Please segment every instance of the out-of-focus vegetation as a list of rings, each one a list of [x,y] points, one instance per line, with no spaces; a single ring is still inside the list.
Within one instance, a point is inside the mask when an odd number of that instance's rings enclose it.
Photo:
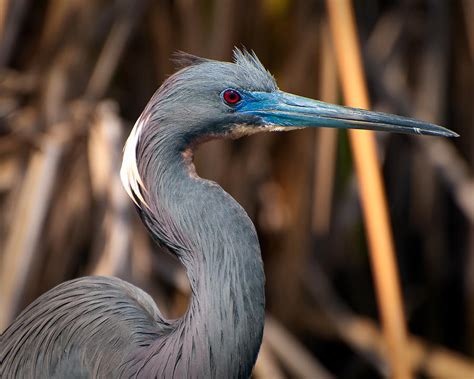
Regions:
[[[116,0],[0,0],[0,291],[2,330],[10,319],[40,294],[66,279],[95,273],[121,276],[151,293],[165,314],[173,318],[185,312],[189,290],[185,274],[176,261],[153,245],[122,189],[118,177],[123,143],[135,120],[161,82],[174,71],[171,54],[178,50],[218,59],[231,59],[233,45],[252,48],[285,91],[334,102],[341,99],[324,1],[259,0]],[[366,0],[354,2],[362,51],[373,109],[435,121],[462,135],[454,140],[383,134],[378,138],[411,342],[408,353],[419,377],[474,377],[474,109],[474,3],[470,0],[441,1],[431,0],[402,1]],[[290,133],[259,135],[236,141],[213,141],[201,148],[195,161],[200,175],[217,181],[243,205],[258,228],[266,269],[268,319],[261,355],[255,370],[255,378],[298,377],[330,374],[339,378],[383,377],[387,368],[349,143],[345,132],[324,133],[319,130],[303,130]]]

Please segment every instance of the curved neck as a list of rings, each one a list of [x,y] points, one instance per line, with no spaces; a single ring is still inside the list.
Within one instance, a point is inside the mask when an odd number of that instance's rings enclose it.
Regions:
[[[142,216],[147,226],[156,239],[178,257],[186,269],[193,295],[187,312],[175,325],[162,349],[169,354],[181,353],[181,359],[176,368],[171,367],[178,377],[186,377],[190,374],[200,377],[249,377],[261,343],[264,319],[264,275],[257,235],[253,224],[241,206],[217,184],[200,178],[195,173],[192,161],[192,151],[175,136],[162,135],[157,131],[149,141],[141,141],[137,151],[139,172],[148,191],[144,196],[149,208],[142,206]],[[169,369],[163,368],[164,375]]]

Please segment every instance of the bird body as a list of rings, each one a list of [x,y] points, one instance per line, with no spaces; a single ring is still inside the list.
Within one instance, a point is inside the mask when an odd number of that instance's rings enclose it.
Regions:
[[[235,50],[235,63],[219,62],[182,54],[180,60],[184,67],[165,81],[152,98],[135,125],[125,146],[121,175],[122,181],[152,237],[180,260],[187,272],[192,293],[187,312],[177,320],[165,320],[149,295],[118,278],[86,277],[63,283],[44,294],[27,307],[0,337],[0,377],[82,377],[249,378],[261,344],[264,322],[264,275],[258,239],[254,226],[242,207],[216,183],[197,177],[192,160],[194,148],[204,141],[215,138],[236,138],[262,131],[285,130],[311,126],[348,127],[450,136],[456,134],[439,126],[401,117],[331,105],[282,92],[254,54]]]
[[[44,294],[27,307],[1,337],[1,367],[0,378],[31,378],[42,377],[47,378],[118,377],[118,373],[127,371],[126,361],[132,364],[133,356],[143,350],[143,346],[153,337],[164,333],[170,326],[162,317],[154,303],[148,295],[136,287],[117,278],[95,277],[85,277],[63,283]]]

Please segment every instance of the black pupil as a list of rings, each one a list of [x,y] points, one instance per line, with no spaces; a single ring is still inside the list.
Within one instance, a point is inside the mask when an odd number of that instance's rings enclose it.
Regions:
[[[240,98],[239,94],[235,91],[234,90],[230,90],[225,93],[225,97],[226,101],[230,103],[234,103],[238,102]]]

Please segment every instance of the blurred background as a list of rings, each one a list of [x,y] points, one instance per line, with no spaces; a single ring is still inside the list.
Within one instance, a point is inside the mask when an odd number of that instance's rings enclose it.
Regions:
[[[2,331],[14,316],[35,298],[59,283],[78,276],[97,274],[120,276],[149,292],[168,317],[179,317],[186,309],[189,290],[186,275],[177,261],[154,246],[120,185],[118,174],[123,144],[136,119],[160,83],[175,70],[171,57],[178,50],[217,59],[230,60],[234,46],[253,49],[284,91],[336,103],[342,101],[325,2],[320,0],[67,0],[4,0],[0,2],[0,290]],[[462,135],[458,139],[446,139],[377,133],[377,138],[389,205],[410,340],[409,352],[417,377],[473,378],[474,356],[474,66],[474,1],[470,0],[363,0],[354,2],[365,72],[373,109],[415,117],[441,124]],[[235,141],[213,141],[201,147],[195,160],[199,175],[216,181],[242,204],[258,228],[267,279],[267,320],[263,347],[254,374],[255,378],[300,377],[379,378],[387,374],[387,365],[349,140],[346,132],[323,129],[259,135]]]

